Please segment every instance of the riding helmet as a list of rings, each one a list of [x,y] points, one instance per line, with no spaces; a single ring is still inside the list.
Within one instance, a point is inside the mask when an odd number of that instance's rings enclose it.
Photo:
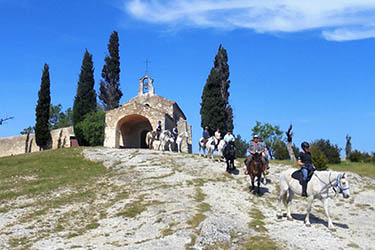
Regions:
[[[301,148],[309,148],[310,146],[308,142],[302,142],[301,144]]]

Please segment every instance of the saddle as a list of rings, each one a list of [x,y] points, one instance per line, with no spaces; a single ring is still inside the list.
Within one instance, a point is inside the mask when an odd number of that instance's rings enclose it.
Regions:
[[[293,172],[292,177],[293,178],[299,181],[300,185],[302,185],[303,175],[302,176],[302,171],[300,170],[295,170],[297,171]],[[310,181],[313,175],[314,171],[310,171],[308,174],[308,176],[306,182],[307,184]]]

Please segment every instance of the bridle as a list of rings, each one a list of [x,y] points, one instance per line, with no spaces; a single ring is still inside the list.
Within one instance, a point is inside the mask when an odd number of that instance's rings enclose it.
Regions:
[[[320,181],[325,184],[325,187],[328,187],[327,190],[328,193],[329,187],[330,189],[331,187],[335,194],[335,196],[340,193],[342,193],[345,191],[350,189],[349,187],[345,188],[343,188],[340,184],[340,180],[345,176],[342,174],[337,175],[336,180],[331,180],[331,175],[332,173],[330,171],[329,178],[329,183],[325,183],[318,175],[314,173],[314,174],[319,180]],[[334,182],[336,184],[331,184]]]
[[[335,193],[335,194],[339,193],[343,193],[345,191],[350,189],[349,187],[345,188],[344,188],[340,185],[340,181],[343,177],[345,175],[339,174],[336,178],[335,185],[332,185],[332,184],[331,180],[330,182],[331,186]],[[329,175],[329,179],[330,181],[330,176]],[[331,173],[330,174],[331,176]]]

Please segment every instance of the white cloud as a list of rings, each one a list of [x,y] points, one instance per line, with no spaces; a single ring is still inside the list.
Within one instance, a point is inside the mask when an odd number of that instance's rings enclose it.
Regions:
[[[240,28],[246,28],[251,29],[257,32],[296,32],[314,29],[321,30],[323,37],[329,40],[344,41],[374,37],[375,29],[375,0],[314,0],[310,1],[294,0],[131,0],[124,3],[125,10],[131,15],[136,18],[147,22],[171,25],[233,29]]]

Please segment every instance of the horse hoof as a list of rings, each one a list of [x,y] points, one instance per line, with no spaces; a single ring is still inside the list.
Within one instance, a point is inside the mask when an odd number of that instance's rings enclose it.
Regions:
[[[305,223],[306,227],[311,227],[311,224],[306,224]]]
[[[287,220],[292,221],[294,219],[292,217],[288,216],[287,215]]]
[[[331,231],[334,232],[336,231],[336,228],[334,227],[332,227],[328,229]]]

